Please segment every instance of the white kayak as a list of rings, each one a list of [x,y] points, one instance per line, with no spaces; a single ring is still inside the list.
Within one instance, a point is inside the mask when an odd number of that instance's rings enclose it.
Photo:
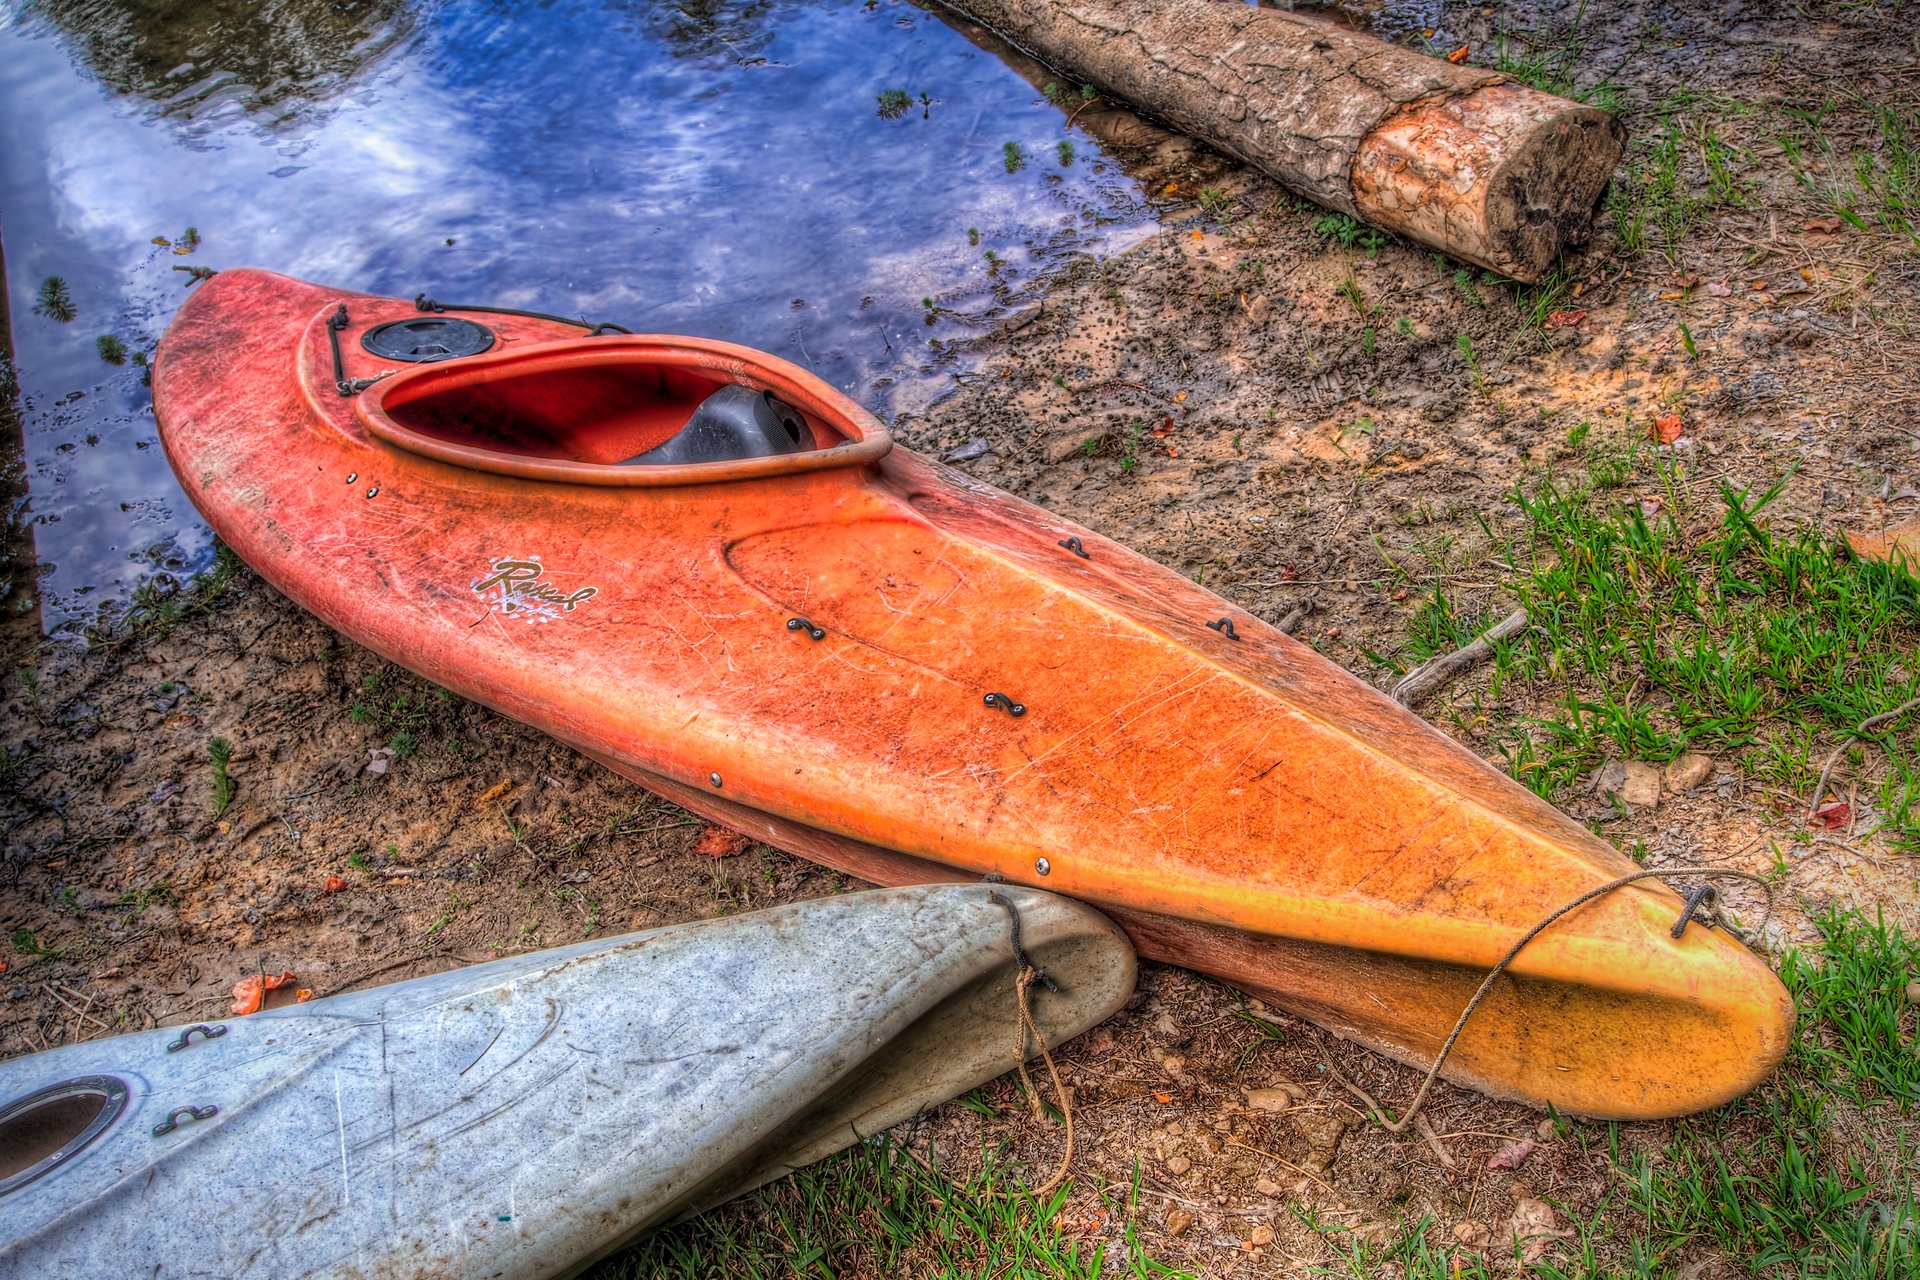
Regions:
[[[864,892],[581,944],[195,1027],[173,1027],[65,1047],[0,1063],[0,1275],[27,1277],[543,1277],[571,1274],[649,1230],[700,1211],[849,1145],[1012,1068],[1018,1027],[1015,946],[1059,988],[1030,987],[1036,1029],[1052,1045],[1097,1025],[1134,990],[1135,956],[1123,933],[1088,906],[1030,889],[974,884]]]

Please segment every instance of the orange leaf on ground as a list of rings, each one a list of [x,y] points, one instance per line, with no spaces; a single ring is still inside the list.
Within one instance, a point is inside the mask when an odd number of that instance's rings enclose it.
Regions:
[[[1911,573],[1920,574],[1920,520],[1912,520],[1899,525],[1889,527],[1878,535],[1846,532],[1846,541],[1855,555],[1865,559],[1901,565]]]
[[[732,857],[744,851],[750,842],[746,836],[719,826],[709,825],[696,842],[695,851],[716,858]]]
[[[340,892],[347,888],[348,882],[344,877],[336,874],[328,874],[323,881],[322,892],[326,894],[332,894]]]
[[[1170,1104],[1173,1100],[1173,1095],[1167,1092],[1158,1090],[1154,1090],[1152,1095],[1157,1103],[1162,1104]]]
[[[1671,444],[1684,433],[1684,421],[1682,415],[1675,413],[1656,417],[1652,423],[1650,437],[1663,444]]]
[[[311,988],[298,988],[295,993],[296,1002],[304,1003],[314,999],[316,994]]]
[[[1814,811],[1811,820],[1814,824],[1829,830],[1839,829],[1848,825],[1851,819],[1850,807],[1848,803],[1843,801],[1836,801],[1820,807]]]
[[[1590,313],[1585,308],[1575,310],[1557,310],[1550,312],[1546,319],[1545,328],[1550,330],[1579,325]]]
[[[232,989],[233,997],[232,1013],[236,1016],[244,1016],[258,1011],[263,1003],[265,992],[277,989],[294,981],[297,975],[288,970],[277,976],[259,973],[252,974],[234,985]]]
[[[1446,61],[1457,65],[1465,62],[1470,53],[1470,44],[1463,44],[1446,55]]]
[[[1811,232],[1830,234],[1837,234],[1842,230],[1843,220],[1837,215],[1808,218],[1804,224],[1804,230]]]

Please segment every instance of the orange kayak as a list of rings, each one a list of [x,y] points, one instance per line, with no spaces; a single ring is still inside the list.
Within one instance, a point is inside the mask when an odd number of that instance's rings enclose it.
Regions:
[[[519,313],[435,311],[255,271],[226,271],[199,288],[167,331],[152,382],[164,446],[187,492],[224,540],[271,583],[344,634],[453,691],[535,726],[685,807],[860,878],[885,885],[996,876],[1098,903],[1148,956],[1200,970],[1406,1062],[1427,1066],[1488,969],[1557,906],[1636,868],[1595,836],[1382,695],[1208,591],[1098,535],[893,445],[882,423],[809,373],[757,351],[703,339],[601,333]],[[1787,1048],[1793,1007],[1771,971],[1733,938],[1700,924],[1672,936],[1682,897],[1644,881],[1604,895],[1541,932],[1491,987],[1445,1065],[1448,1077],[1486,1092],[1591,1116],[1635,1118],[1682,1114],[1734,1098],[1761,1080]]]

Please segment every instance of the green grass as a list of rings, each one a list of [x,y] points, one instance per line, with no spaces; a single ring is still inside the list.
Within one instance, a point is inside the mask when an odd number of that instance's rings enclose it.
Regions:
[[[1120,1187],[1099,1196],[1107,1226],[1098,1232],[1071,1231],[1063,1218],[1071,1183],[1041,1200],[1030,1198],[1002,1164],[990,1155],[980,1172],[960,1178],[921,1163],[885,1134],[680,1226],[659,1233],[590,1273],[594,1280],[697,1280],[720,1275],[746,1280],[760,1277],[945,1276],[1043,1277],[1078,1280],[1185,1276],[1149,1257],[1136,1237],[1137,1188]]]
[[[1757,495],[1723,485],[1711,496],[1697,495],[1671,471],[1669,461],[1646,453],[1593,455],[1585,479],[1574,483],[1548,474],[1513,493],[1527,528],[1501,558],[1512,570],[1504,586],[1527,609],[1532,630],[1497,647],[1489,698],[1517,695],[1541,711],[1511,724],[1498,742],[1514,775],[1551,800],[1595,763],[1616,754],[1660,763],[1693,748],[1731,757],[1759,779],[1809,798],[1824,758],[1864,721],[1920,695],[1920,584],[1899,568],[1857,559],[1817,529],[1777,530],[1767,523],[1785,480]],[[1841,788],[1857,786],[1895,847],[1920,852],[1920,750],[1915,743],[1917,712],[1882,725],[1848,746],[1835,773]],[[1410,620],[1409,650],[1419,658],[1458,647],[1480,626],[1441,586],[1418,606]],[[1635,497],[1623,500],[1612,491],[1635,479]]]

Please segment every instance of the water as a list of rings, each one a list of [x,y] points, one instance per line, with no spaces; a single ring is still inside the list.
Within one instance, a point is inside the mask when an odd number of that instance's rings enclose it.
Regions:
[[[252,265],[373,292],[532,308],[747,343],[801,363],[884,415],[914,407],[949,385],[956,366],[927,344],[971,331],[951,315],[925,325],[924,297],[982,324],[1016,303],[1019,287],[1075,254],[1110,254],[1144,234],[1151,217],[1141,186],[1083,130],[1062,131],[1078,97],[1055,106],[1020,73],[1033,67],[978,46],[938,16],[897,0],[598,0],[592,3],[184,0],[0,2],[0,214],[22,402],[28,526],[40,561],[37,608],[47,630],[76,629],[121,605],[143,579],[205,566],[212,542],[163,460],[140,368],[104,363],[96,339],[114,335],[131,354],[151,351],[191,277],[177,268]],[[34,310],[42,280],[63,278],[77,314],[68,324]],[[905,108],[882,112],[880,95],[898,89]],[[1019,143],[1025,164],[1009,172],[1006,143]]]

